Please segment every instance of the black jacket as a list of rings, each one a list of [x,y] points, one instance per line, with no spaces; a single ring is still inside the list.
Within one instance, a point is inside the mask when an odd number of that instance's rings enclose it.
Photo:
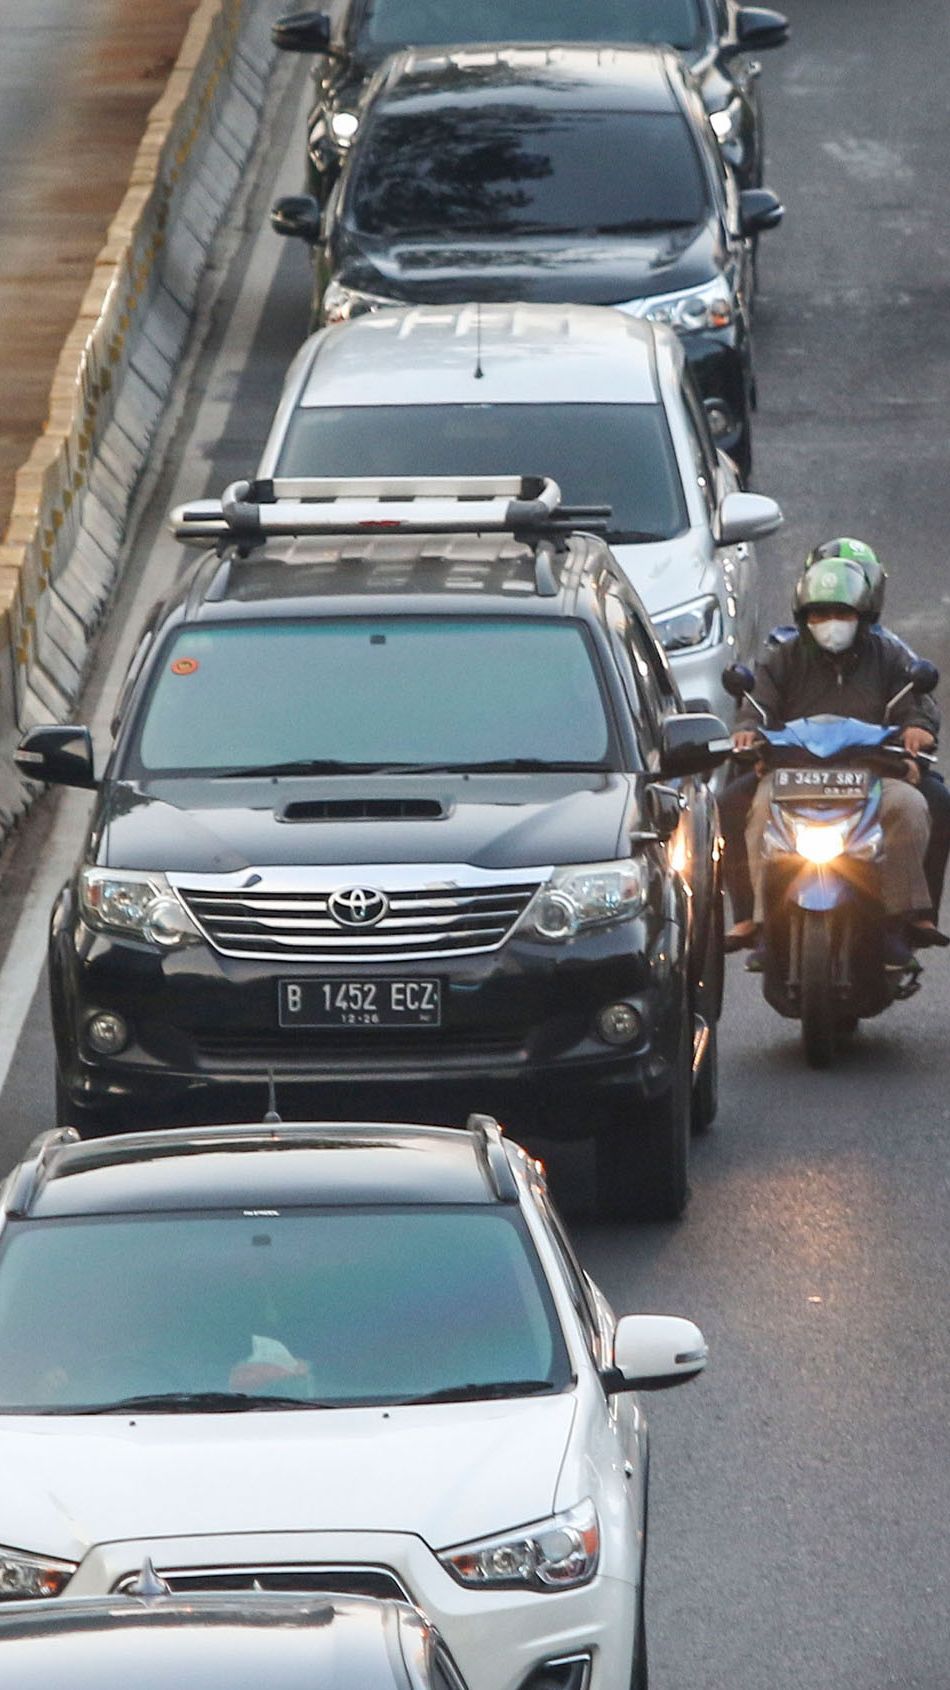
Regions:
[[[911,655],[894,635],[861,626],[851,649],[837,656],[823,651],[806,631],[768,649],[765,659],[757,663],[754,696],[767,714],[770,729],[798,717],[828,714],[853,717],[871,723],[883,723],[886,704],[907,682]],[[937,738],[941,716],[931,697],[909,694],[893,709],[890,720],[898,727],[920,726]],[[762,724],[750,702],[744,701],[737,715],[736,728],[756,728]]]

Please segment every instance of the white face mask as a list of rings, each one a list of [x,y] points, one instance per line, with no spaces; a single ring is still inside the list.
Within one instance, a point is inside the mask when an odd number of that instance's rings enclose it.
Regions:
[[[822,621],[809,624],[809,629],[816,642],[823,650],[836,655],[842,653],[850,648],[855,640],[857,629],[857,620],[841,618]]]

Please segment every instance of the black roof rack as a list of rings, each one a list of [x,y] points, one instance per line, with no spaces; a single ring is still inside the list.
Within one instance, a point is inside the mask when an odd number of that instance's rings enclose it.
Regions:
[[[513,476],[505,477],[472,476],[468,477],[379,477],[272,479],[231,483],[219,500],[198,500],[176,508],[169,519],[170,531],[184,544],[257,545],[271,538],[338,534],[502,532],[529,542],[555,538],[577,531],[606,532],[611,506],[565,506],[557,483],[548,477]]]

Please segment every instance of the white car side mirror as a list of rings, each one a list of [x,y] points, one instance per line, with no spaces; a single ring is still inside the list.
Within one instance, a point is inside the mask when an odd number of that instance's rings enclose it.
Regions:
[[[723,498],[718,510],[719,544],[725,545],[762,538],[776,531],[784,522],[783,513],[776,501],[762,495],[732,491]]]
[[[694,1323],[678,1317],[650,1315],[624,1316],[617,1323],[614,1346],[614,1368],[604,1377],[607,1391],[655,1391],[688,1382],[705,1368],[708,1358],[708,1349],[702,1333]]]

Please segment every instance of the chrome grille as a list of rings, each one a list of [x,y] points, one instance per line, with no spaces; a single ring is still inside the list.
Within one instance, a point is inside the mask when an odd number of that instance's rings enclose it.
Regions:
[[[388,906],[382,920],[359,929],[342,925],[333,916],[328,903],[334,887],[308,889],[269,885],[261,878],[260,883],[239,888],[179,883],[176,888],[198,926],[214,948],[227,956],[334,963],[372,963],[426,958],[493,950],[503,943],[542,882],[538,879],[464,885],[444,885],[386,890]]]
[[[404,1587],[389,1569],[366,1566],[349,1567],[332,1565],[306,1564],[271,1565],[256,1566],[159,1569],[159,1575],[174,1592],[212,1592],[273,1591],[297,1593],[324,1592],[371,1596],[384,1599],[409,1600]],[[137,1572],[127,1574],[113,1587],[117,1593],[126,1593],[141,1575]]]

